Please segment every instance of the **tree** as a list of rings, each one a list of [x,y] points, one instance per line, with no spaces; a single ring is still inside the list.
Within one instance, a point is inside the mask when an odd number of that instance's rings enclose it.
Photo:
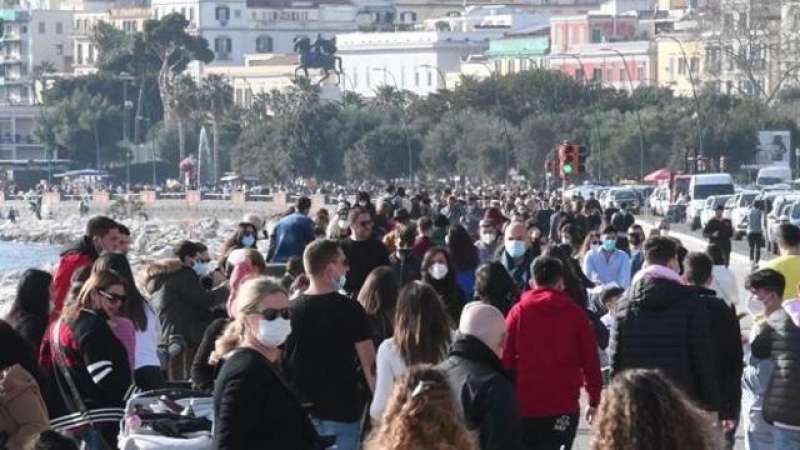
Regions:
[[[213,163],[213,179],[218,180],[220,175],[219,170],[221,165],[220,156],[220,134],[219,125],[225,114],[233,105],[233,88],[222,75],[212,74],[203,79],[199,88],[199,101],[207,119],[211,123],[213,135],[212,145]]]
[[[182,75],[176,79],[175,86],[175,91],[173,97],[173,111],[177,125],[178,147],[179,150],[178,155],[179,161],[184,160],[186,153],[186,126],[188,121],[197,116],[201,101],[198,91],[198,87],[193,78],[187,75]]]
[[[181,13],[173,13],[165,16],[160,20],[145,20],[141,44],[146,50],[158,60],[159,64],[157,82],[164,110],[164,120],[170,122],[174,119],[173,108],[174,102],[172,98],[174,91],[174,84],[176,76],[184,71],[190,62],[197,61],[208,63],[213,60],[214,54],[209,48],[205,38],[187,33],[189,22]]]
[[[410,149],[412,159],[415,159],[421,148],[421,141],[415,136],[409,136],[409,146],[406,145],[406,135],[403,125],[394,121],[386,122],[367,132],[345,152],[345,166],[348,179],[355,180],[386,180],[399,177],[407,172],[409,158],[408,154]]]

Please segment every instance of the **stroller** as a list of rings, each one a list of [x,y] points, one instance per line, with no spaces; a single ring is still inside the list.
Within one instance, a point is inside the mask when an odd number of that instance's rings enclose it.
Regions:
[[[169,388],[133,394],[126,404],[124,418],[120,426],[118,445],[119,450],[147,450],[151,449],[168,450],[211,450],[213,442],[213,399],[210,394],[188,389]]]

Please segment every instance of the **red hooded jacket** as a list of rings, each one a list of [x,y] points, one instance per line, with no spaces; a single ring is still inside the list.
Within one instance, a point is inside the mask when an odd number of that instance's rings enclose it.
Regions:
[[[506,321],[508,337],[503,356],[504,366],[515,373],[517,393],[521,415],[525,417],[546,417],[579,412],[580,387],[585,387],[590,399],[590,406],[596,407],[600,400],[602,384],[597,344],[586,312],[562,291],[546,288],[526,292],[508,314]]]
[[[79,269],[86,266],[91,266],[98,256],[91,241],[88,237],[84,237],[80,242],[73,247],[68,249],[62,253],[59,263],[52,281],[54,294],[53,300],[54,304],[53,309],[50,314],[50,320],[51,322],[60,317],[61,311],[71,286],[71,280],[74,273]]]

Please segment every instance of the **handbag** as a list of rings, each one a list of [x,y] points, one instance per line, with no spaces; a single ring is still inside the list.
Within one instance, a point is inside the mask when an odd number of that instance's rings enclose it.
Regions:
[[[53,328],[51,334],[51,338],[54,348],[54,357],[56,361],[56,365],[63,376],[68,389],[69,393],[64,392],[62,384],[55,380],[64,401],[70,403],[79,411],[82,417],[89,425],[89,429],[82,437],[91,442],[90,447],[91,450],[113,450],[111,446],[107,443],[95,425],[90,416],[86,406],[67,367],[66,357],[60,342],[61,328],[63,324],[63,319],[59,319]]]

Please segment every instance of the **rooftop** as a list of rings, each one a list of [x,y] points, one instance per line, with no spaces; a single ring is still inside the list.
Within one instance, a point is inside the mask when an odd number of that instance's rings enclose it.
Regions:
[[[347,6],[353,4],[348,0],[247,0],[247,7],[250,8],[271,9],[294,8],[317,8],[322,5]]]

